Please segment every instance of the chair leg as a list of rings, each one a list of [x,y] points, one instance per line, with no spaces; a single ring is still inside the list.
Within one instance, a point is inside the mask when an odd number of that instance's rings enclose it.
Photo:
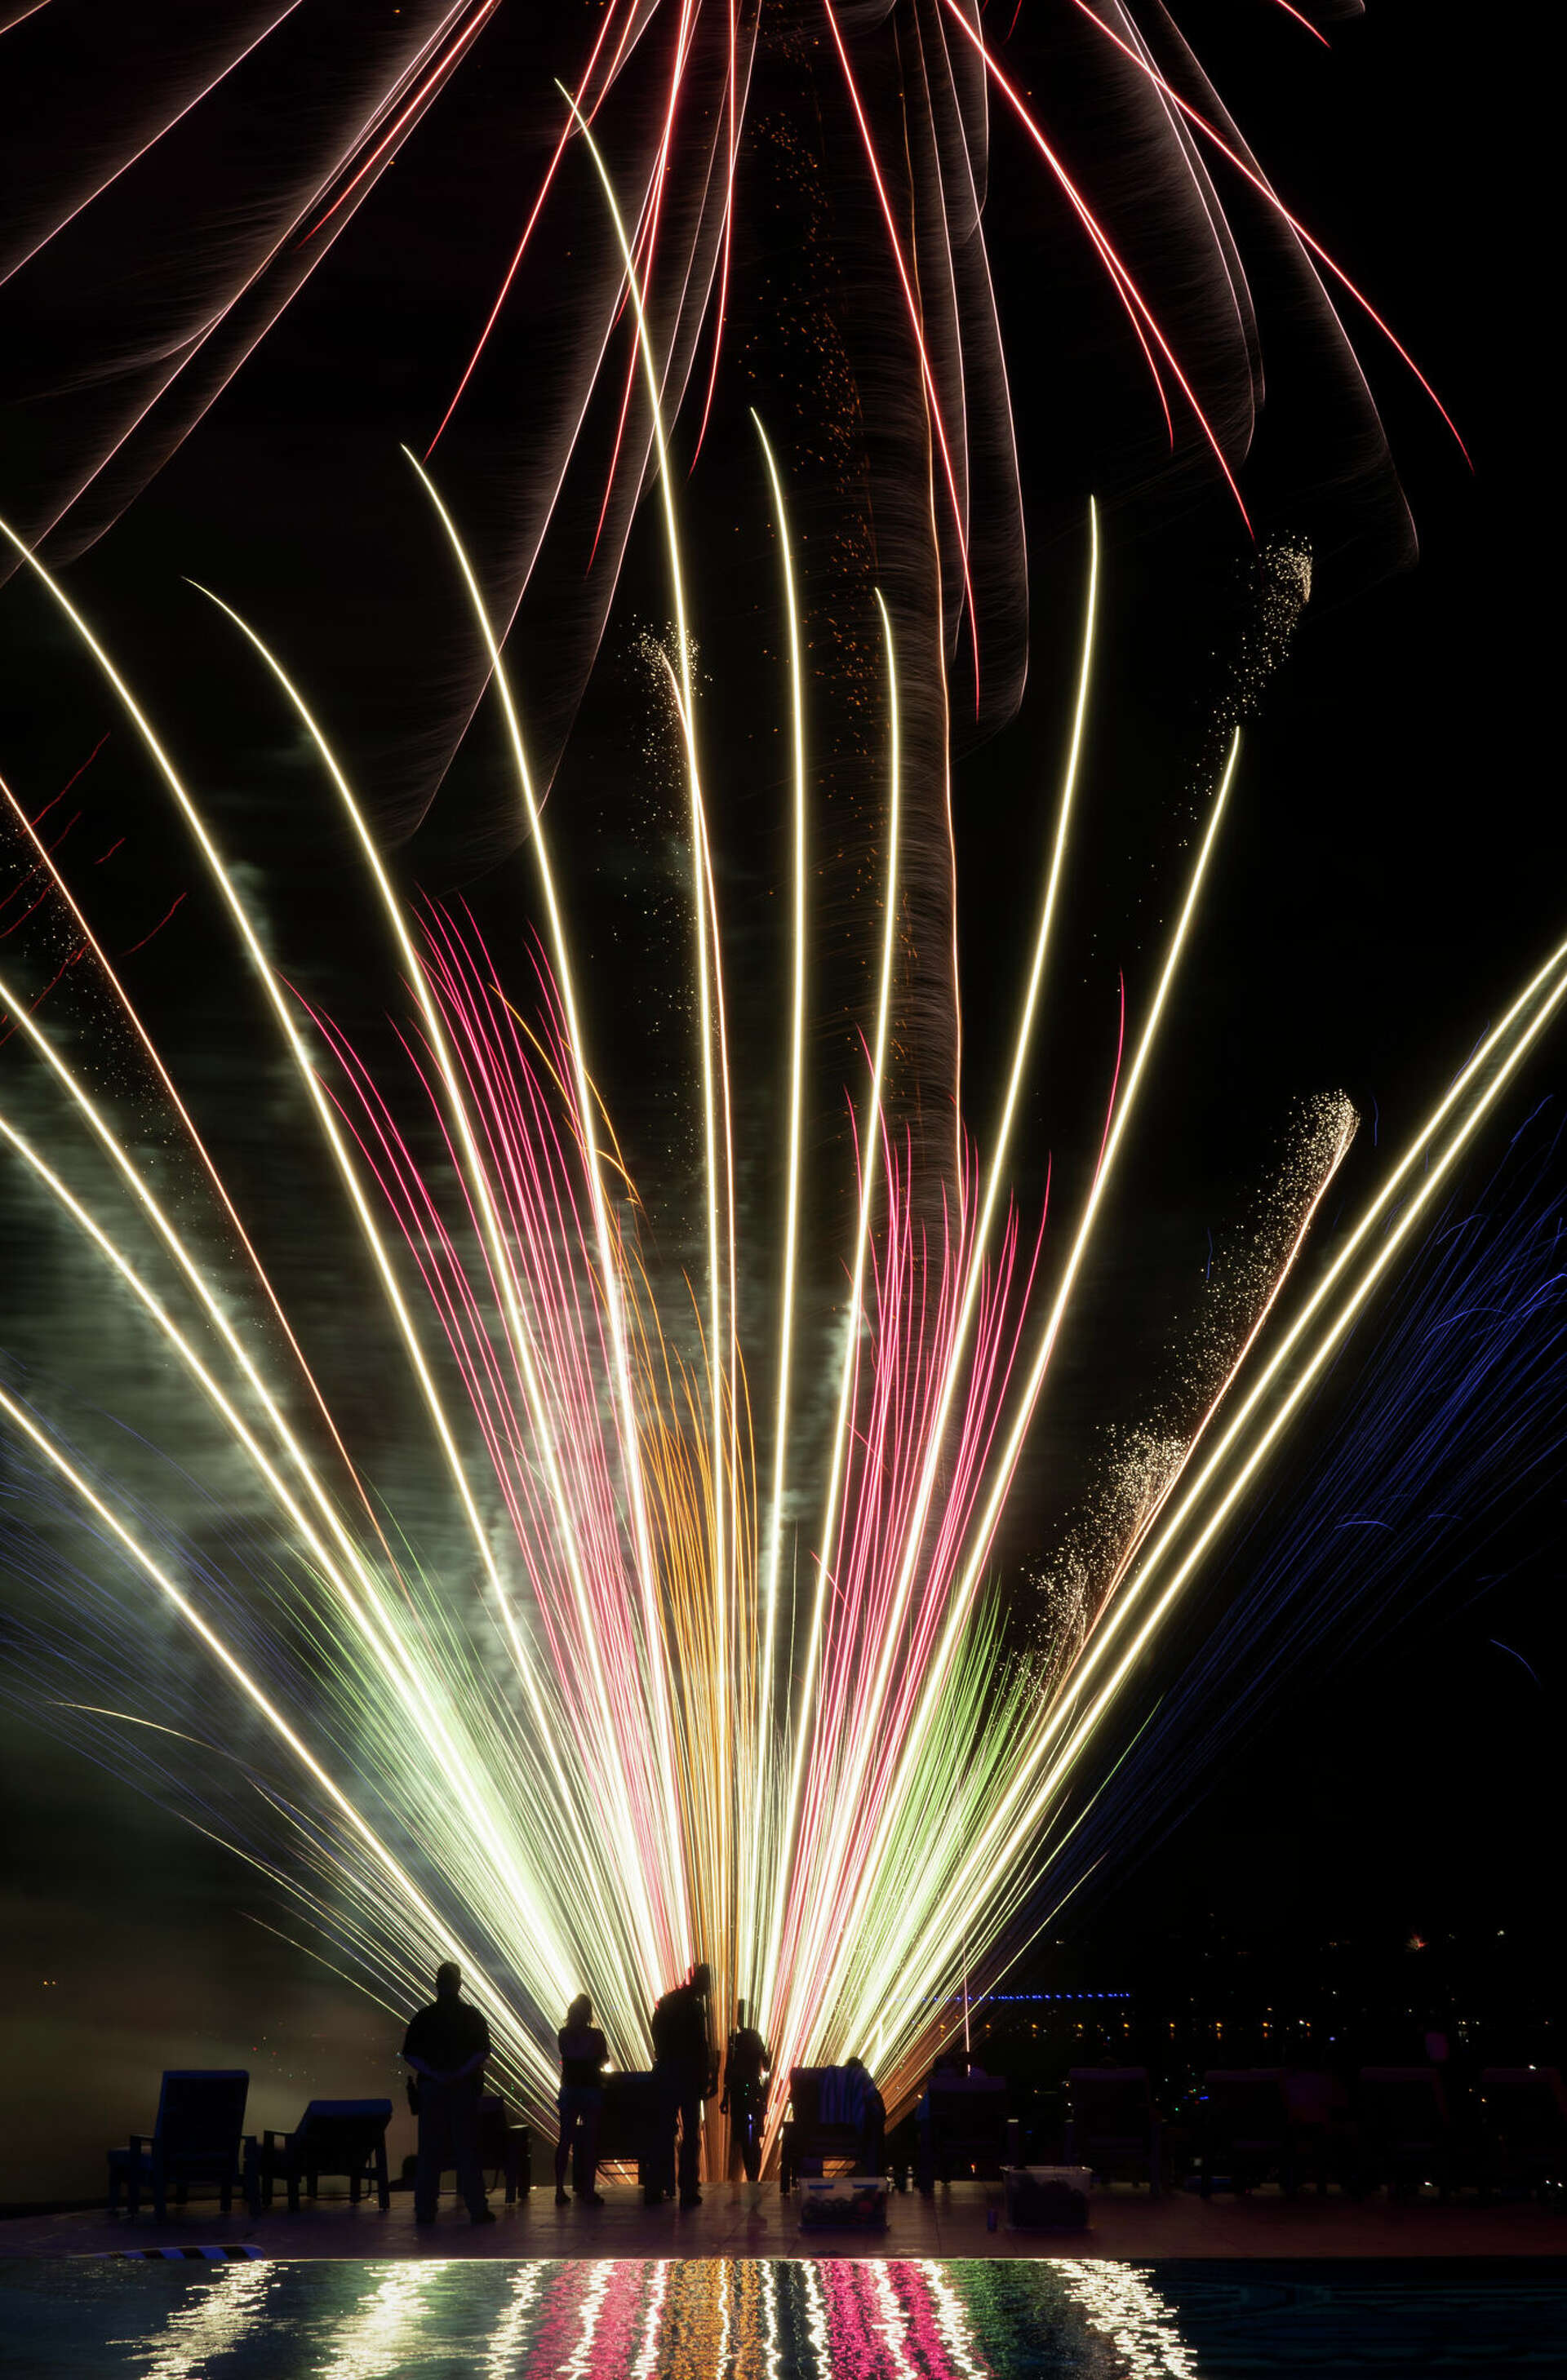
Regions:
[[[388,2162],[384,2141],[376,2149],[376,2177],[379,2205],[383,2212],[389,2209],[390,2200]]]
[[[356,2169],[350,2180],[350,2203],[355,2206],[358,2205],[360,2194],[360,2173]]]

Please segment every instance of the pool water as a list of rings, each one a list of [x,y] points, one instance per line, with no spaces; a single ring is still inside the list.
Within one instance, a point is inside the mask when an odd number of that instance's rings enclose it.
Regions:
[[[485,2261],[156,2263],[86,2258],[0,2262],[0,2369],[51,2380],[139,2374],[144,2380],[1232,2380],[1280,2374],[1398,2375],[1401,2380],[1493,2380],[1504,2374],[1567,2375],[1567,2262],[1132,2265],[1061,2259],[736,2261]]]

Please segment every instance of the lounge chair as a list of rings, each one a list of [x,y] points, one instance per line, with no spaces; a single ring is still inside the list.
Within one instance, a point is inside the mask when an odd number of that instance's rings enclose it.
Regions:
[[[804,2173],[820,2174],[824,2159],[843,2159],[857,2171],[866,2145],[859,2126],[823,2115],[824,2095],[830,2110],[834,2094],[841,2091],[842,2068],[792,2068],[790,2077],[791,2112],[781,2131],[780,2192],[785,2195]]]
[[[516,2123],[503,2097],[497,2094],[484,2094],[480,2100],[480,2160],[481,2168],[492,2176],[493,2181],[504,2179],[504,2204],[514,2204],[519,2193],[527,2195],[531,2190],[531,2134],[528,2127]]]
[[[1065,2131],[1064,2164],[1088,2168],[1099,2180],[1146,2180],[1154,2197],[1161,2192],[1161,2122],[1154,2108],[1146,2068],[1099,2068],[1068,2071],[1069,2117]]]
[[[1482,2130],[1482,2182],[1485,2190],[1524,2188],[1543,2192],[1549,2182],[1567,2182],[1567,2095],[1558,2068],[1491,2069],[1483,2069],[1480,2078]]]
[[[315,2197],[322,2174],[347,2179],[351,2202],[358,2204],[362,2185],[373,2181],[382,2209],[390,2204],[385,2134],[394,2109],[390,2099],[338,2100],[311,2100],[293,2132],[265,2131],[248,2146],[246,2164],[247,2194],[253,2214],[271,2204],[276,2181],[285,2182],[289,2212],[298,2213],[301,2184]]]
[[[526,2195],[531,2190],[531,2136],[529,2128],[514,2123],[504,2099],[497,2094],[484,2094],[480,2100],[480,2165],[492,2178],[491,2185],[504,2176],[506,2204],[514,2204],[519,2191]],[[403,2159],[401,2180],[406,2187],[414,2185],[418,2164],[417,2155]],[[455,2169],[449,2142],[443,2148],[441,2178]]]
[[[660,2078],[650,2070],[621,2070],[605,2075],[598,2133],[596,2161],[598,2168],[609,2163],[636,2163],[638,2184],[645,2192],[662,2192],[663,2180],[658,2155],[658,2137],[662,2108]],[[587,2172],[587,2161],[579,2145],[574,2157],[573,2186],[584,2197],[593,2189],[595,2177]]]
[[[1366,2188],[1386,2182],[1390,2190],[1417,2189],[1423,2181],[1435,2180],[1444,2200],[1452,2182],[1451,2139],[1446,2102],[1440,2075],[1433,2067],[1368,2067],[1360,2070],[1357,2101],[1361,2148],[1361,2181]]]
[[[1200,2186],[1201,2196],[1209,2197],[1216,2174],[1239,2193],[1276,2174],[1288,2196],[1294,2196],[1298,2187],[1299,2161],[1296,2128],[1292,2122],[1283,2068],[1213,2070],[1205,2073]]]
[[[192,2183],[218,2189],[223,2213],[230,2212],[234,2190],[241,2184],[242,2130],[249,2080],[247,2070],[175,2070],[164,2071],[153,2134],[132,2134],[126,2148],[109,2150],[109,2208],[115,2209],[123,2187],[131,2217],[139,2214],[143,2185],[150,2190],[157,2220],[166,2220],[167,2193],[172,2185],[181,2204]]]
[[[930,2082],[919,2124],[918,2187],[923,2195],[932,2194],[937,2180],[947,2185],[955,2174],[972,2168],[976,2173],[999,2178],[1008,2158],[1009,2129],[1006,2083],[1003,2079],[972,2075]]]

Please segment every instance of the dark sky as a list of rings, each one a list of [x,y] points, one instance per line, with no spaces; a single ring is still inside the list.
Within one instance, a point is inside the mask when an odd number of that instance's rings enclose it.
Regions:
[[[1235,1227],[1300,1099],[1342,1087],[1395,1147],[1561,927],[1562,848],[1541,592],[1553,577],[1540,503],[1537,346],[1500,264],[1519,229],[1512,164],[1531,152],[1506,60],[1469,11],[1383,0],[1336,28],[1330,58],[1265,7],[1184,9],[1181,18],[1280,186],[1392,319],[1464,430],[1475,474],[1374,332],[1357,333],[1419,535],[1418,564],[1389,572],[1385,509],[1342,486],[1287,311],[1249,492],[1261,534],[1314,537],[1318,589],[1255,725],[1166,1068],[1130,1160],[1125,1211],[1007,1550],[1017,1558],[1056,1528],[1099,1427],[1139,1417],[1146,1350],[1189,1315],[1209,1233]],[[395,449],[427,426],[515,218],[517,175],[503,149],[465,152],[459,88],[453,133],[417,144],[331,264],[152,489],[68,577],[204,778],[230,847],[247,852],[308,990],[375,1006],[374,961],[342,888],[344,857],[269,698],[182,577],[230,592],[281,637],[376,787],[399,697],[384,599],[355,557],[406,542],[410,580],[441,566]],[[1038,198],[1034,164],[1001,125],[989,233],[1009,356],[1030,526],[1034,660],[1022,714],[958,768],[959,924],[975,1123],[982,1125],[1031,917],[1075,631],[1086,492],[1105,499],[1106,624],[1061,1016],[1022,1169],[1026,1196],[1051,1147],[1071,1181],[1113,1038],[1116,971],[1136,1001],[1181,862],[1181,839],[1245,610],[1249,548],[1233,508],[1200,470],[1160,471],[1124,339]],[[1343,1672],[1306,1664],[1278,1706],[1262,1795],[1254,1737],[1211,1771],[1212,1795],[1160,1849],[1158,1909],[1245,1888],[1243,1874],[1290,1867],[1299,1925],[1381,1919],[1392,1888],[1476,1923],[1526,1879],[1522,1860],[1494,1861],[1561,1694],[1560,1496],[1531,1510],[1484,1605],[1427,1614]],[[389,2023],[236,1912],[243,1898],[224,1858],[18,1720],[6,1729],[9,1995],[37,2071],[70,2074],[82,2135],[146,2118],[152,2070],[273,2033],[277,2123],[351,2043],[385,2066]],[[611,1042],[628,1143],[656,1144],[679,999],[626,969],[631,914],[666,898],[652,831],[616,793],[645,735],[647,685],[627,656],[634,623],[662,621],[658,551],[645,519],[556,799],[564,862],[603,897],[584,905],[595,1026]],[[687,492],[712,741],[730,759],[725,890],[744,948],[767,958],[780,772],[756,747],[773,662],[747,664],[771,566],[738,360],[722,382],[712,445]],[[187,1056],[225,1122],[230,1160],[280,1245],[310,1186],[248,1093],[261,1045],[214,921],[196,899],[159,942],[147,996],[170,1021],[190,1008]],[[108,704],[25,588],[5,592],[4,770],[46,798],[112,722]],[[189,869],[117,735],[83,785],[83,848],[130,839],[113,893],[128,946],[188,882]],[[0,1207],[17,1353],[70,1381],[91,1354],[110,1364],[80,1390],[109,1402],[135,1362],[30,1270],[26,1212]],[[481,866],[461,831],[493,773],[481,737],[403,866],[408,881],[463,887],[489,925],[516,917],[519,863]],[[450,196],[459,164],[471,241],[441,253],[430,196]],[[789,296],[789,271],[759,205],[740,253]],[[358,1425],[375,1426],[378,1396],[346,1347],[337,1384]],[[330,1257],[296,1246],[296,1287],[330,1311]],[[763,1029],[775,1003],[761,965],[736,993],[740,1025]],[[1136,1873],[1093,1921],[1124,1939],[1148,1880]],[[1484,1645],[1516,1645],[1540,1671],[1539,1709]],[[522,83],[530,42],[515,30],[486,102]],[[1551,1049],[1530,1070],[1529,1102],[1562,1081]],[[0,2198],[30,2195],[31,2166],[0,2177]],[[8,502],[27,484],[25,443],[7,468]]]

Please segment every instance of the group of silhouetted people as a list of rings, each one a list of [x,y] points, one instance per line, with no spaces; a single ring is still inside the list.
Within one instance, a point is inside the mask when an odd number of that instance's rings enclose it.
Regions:
[[[703,2104],[719,2091],[719,2065],[707,2022],[711,1973],[705,1963],[698,1963],[684,1983],[662,1997],[651,2014],[656,2105],[654,2143],[644,2167],[644,2201],[652,2205],[675,2193],[683,2209],[700,2205],[700,2143]],[[725,2058],[721,2113],[732,2115],[746,2178],[759,2179],[770,2058],[762,2035],[747,2022],[747,2004],[739,2002]]]
[[[447,2163],[456,2167],[458,2188],[474,2224],[491,2222],[480,2159],[480,2102],[491,2036],[483,2014],[461,1997],[461,1970],[450,1961],[437,1971],[435,2000],[413,2017],[405,2038],[404,2057],[412,2072],[408,2096],[419,2120],[415,2192],[416,2222],[434,2221],[441,2173]],[[719,2066],[709,2031],[710,1969],[698,1962],[685,1982],[661,1997],[652,2013],[654,2107],[651,2138],[643,2159],[644,2199],[651,2205],[677,2193],[683,2209],[700,2205],[700,2143],[703,2104],[719,2090]],[[586,1992],[572,2002],[557,2038],[561,2065],[559,2140],[555,2154],[555,2203],[568,2204],[567,2172],[575,2172],[577,2198],[586,2205],[602,2205],[595,2178],[609,2049]],[[723,2062],[722,2113],[731,2116],[744,2173],[750,2181],[759,2180],[771,2056],[741,2001]]]

